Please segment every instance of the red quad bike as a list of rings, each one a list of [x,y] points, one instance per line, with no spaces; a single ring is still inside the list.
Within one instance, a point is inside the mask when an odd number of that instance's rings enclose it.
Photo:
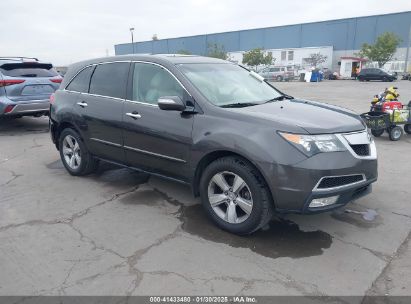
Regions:
[[[361,116],[375,137],[380,137],[386,130],[389,135],[390,140],[394,141],[398,141],[403,134],[403,130],[401,126],[403,124],[404,130],[407,134],[411,134],[411,100],[407,105],[403,105],[398,99],[399,95],[396,87],[392,87],[385,89],[385,91],[374,97],[371,106],[370,112],[361,114]]]

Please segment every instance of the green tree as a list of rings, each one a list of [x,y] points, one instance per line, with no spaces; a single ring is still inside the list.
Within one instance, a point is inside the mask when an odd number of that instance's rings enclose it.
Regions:
[[[390,32],[386,32],[378,36],[375,43],[371,45],[366,43],[363,44],[359,54],[360,57],[370,59],[368,60],[377,62],[380,68],[384,66],[384,64],[391,60],[399,45],[402,40],[395,34]]]
[[[207,49],[207,57],[211,57],[220,59],[227,60],[228,58],[227,52],[225,50],[224,46],[220,45],[219,45],[216,43],[209,43]]]
[[[324,55],[320,53],[313,53],[309,55],[309,57],[304,59],[305,61],[306,62],[311,65],[311,66],[315,68],[319,65],[323,63],[327,60],[328,56]]]
[[[178,50],[176,53],[176,54],[187,55],[191,55],[192,53],[191,52],[187,50],[181,49],[182,50]]]
[[[243,58],[242,63],[255,68],[260,65],[271,65],[276,60],[274,59],[273,58],[271,53],[266,54],[265,56],[263,49],[259,48],[255,48],[243,54]]]

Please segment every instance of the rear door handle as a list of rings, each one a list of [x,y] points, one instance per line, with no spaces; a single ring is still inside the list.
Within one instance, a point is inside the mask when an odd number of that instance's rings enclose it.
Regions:
[[[82,102],[77,102],[77,106],[78,105],[84,108],[85,107],[89,106],[88,105],[85,101],[80,101]]]
[[[138,112],[133,112],[131,113],[126,113],[126,115],[134,119],[138,119],[142,117]]]

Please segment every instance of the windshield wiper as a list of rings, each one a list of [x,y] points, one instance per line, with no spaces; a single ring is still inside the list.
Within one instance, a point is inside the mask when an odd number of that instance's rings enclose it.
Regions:
[[[259,105],[259,103],[256,103],[247,102],[243,103],[236,103],[226,104],[219,107],[226,108],[239,108],[252,106]]]
[[[283,94],[283,95],[270,99],[264,102],[267,103],[276,101],[280,101],[286,99],[293,99],[295,98],[289,95]]]

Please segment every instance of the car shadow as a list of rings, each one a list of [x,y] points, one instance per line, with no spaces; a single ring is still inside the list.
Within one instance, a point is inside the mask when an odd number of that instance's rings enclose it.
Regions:
[[[132,208],[142,204],[156,208],[167,208],[167,203],[178,207],[178,212],[168,216],[176,216],[181,222],[181,230],[189,234],[212,242],[226,244],[235,248],[246,248],[262,256],[270,258],[288,257],[293,258],[300,258],[320,255],[331,246],[333,239],[332,235],[322,230],[318,224],[316,218],[308,216],[291,216],[275,217],[264,227],[251,235],[245,236],[234,235],[218,228],[207,216],[202,207],[198,198],[194,198],[189,187],[178,183],[150,176],[144,173],[140,173],[130,169],[121,168],[114,165],[102,162],[96,172],[87,178],[120,187],[127,186],[138,186],[136,190],[119,199],[119,203],[127,205]],[[363,228],[371,228],[375,226],[373,223],[364,219],[369,212],[359,212],[342,208],[336,213],[323,214],[327,220],[337,221]],[[58,160],[47,165],[48,169],[59,170],[64,170],[64,165]],[[310,226],[310,228],[300,228],[301,223],[304,227]]]

